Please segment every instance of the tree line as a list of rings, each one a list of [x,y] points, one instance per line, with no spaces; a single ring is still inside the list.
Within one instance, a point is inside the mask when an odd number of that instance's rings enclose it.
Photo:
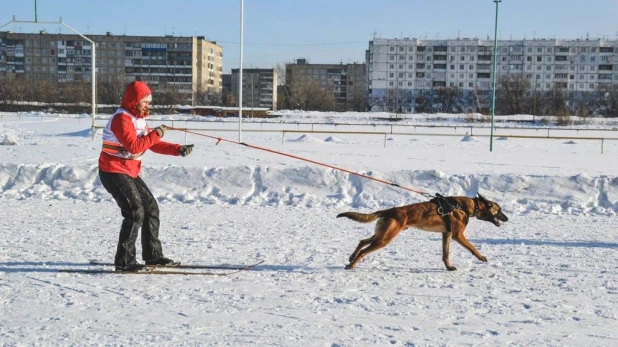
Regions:
[[[413,106],[416,113],[490,113],[491,97],[488,91],[466,90],[455,87],[442,87],[419,91],[414,94],[410,91],[393,89],[387,90],[384,96],[378,98],[366,96],[364,88],[351,89],[345,94],[335,92],[332,86],[324,87],[316,80],[308,76],[285,76],[284,69],[277,67],[278,73],[286,83],[279,88],[277,105],[278,109],[300,109],[310,111],[353,111],[362,112],[374,109],[396,113],[406,113],[406,107]],[[601,84],[598,91],[590,92],[573,92],[556,86],[548,91],[538,91],[532,85],[531,80],[522,75],[502,75],[497,79],[495,113],[499,115],[526,114],[544,116],[559,115],[587,117],[591,116],[618,117],[618,84]],[[60,83],[7,76],[0,84],[0,111],[24,111],[34,109],[90,113],[91,84],[82,82],[72,82]],[[225,89],[220,93],[214,93],[206,89],[200,89],[187,93],[164,83],[153,88],[154,105],[169,105],[160,112],[173,112],[176,105],[191,104],[195,106],[238,106],[233,92]],[[109,79],[97,81],[97,105],[119,106],[126,83],[124,75]]]

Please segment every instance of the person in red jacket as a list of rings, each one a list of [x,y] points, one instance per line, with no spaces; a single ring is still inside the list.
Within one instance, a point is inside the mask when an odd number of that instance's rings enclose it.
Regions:
[[[141,165],[141,157],[147,149],[160,154],[185,156],[191,153],[194,145],[182,145],[161,141],[166,131],[166,126],[162,125],[151,131],[144,119],[148,116],[152,96],[150,88],[144,82],[136,81],[127,85],[120,107],[108,122],[103,132],[103,144],[99,159],[99,177],[102,185],[112,196],[120,208],[123,218],[114,263],[117,271],[138,271],[144,268],[144,264],[139,264],[136,259],[136,243],[138,232],[141,226],[142,258],[147,265],[169,265],[180,264],[164,256],[159,238],[159,210],[157,201],[145,183],[139,176]]]

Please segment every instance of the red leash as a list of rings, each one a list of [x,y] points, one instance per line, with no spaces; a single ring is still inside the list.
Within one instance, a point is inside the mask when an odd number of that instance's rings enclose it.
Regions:
[[[222,141],[240,145],[277,154],[322,166],[341,171],[354,175],[386,184],[396,187],[422,195],[426,197],[432,198],[433,196],[427,193],[426,193],[399,185],[399,184],[390,182],[366,175],[355,172],[342,168],[301,157],[271,149],[231,140],[190,131],[184,128],[167,127],[167,129],[181,131],[199,136],[215,139],[217,140],[216,145],[217,145]]]

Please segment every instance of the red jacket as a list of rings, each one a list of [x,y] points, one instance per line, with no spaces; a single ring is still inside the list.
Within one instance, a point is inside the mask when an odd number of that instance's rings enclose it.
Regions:
[[[125,90],[121,104],[121,109],[114,114],[108,123],[105,131],[110,131],[114,135],[108,134],[108,137],[115,137],[119,145],[123,150],[132,154],[136,154],[141,153],[149,149],[156,153],[170,155],[179,155],[180,145],[161,141],[156,131],[149,131],[146,124],[145,131],[136,129],[134,119],[139,119],[147,117],[147,114],[143,115],[139,115],[136,108],[139,101],[151,92],[147,85],[142,82],[137,81],[129,84]],[[138,177],[141,167],[141,158],[129,159],[124,158],[108,153],[101,151],[99,159],[99,169],[104,172],[125,174],[133,178]]]

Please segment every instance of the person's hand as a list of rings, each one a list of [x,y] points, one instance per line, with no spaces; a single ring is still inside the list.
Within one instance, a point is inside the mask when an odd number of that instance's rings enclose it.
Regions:
[[[192,152],[194,145],[192,144],[188,145],[184,145],[180,147],[179,154],[180,156],[184,157],[188,155]]]
[[[159,137],[162,138],[167,130],[167,126],[163,124],[154,129],[154,131],[156,131]]]

